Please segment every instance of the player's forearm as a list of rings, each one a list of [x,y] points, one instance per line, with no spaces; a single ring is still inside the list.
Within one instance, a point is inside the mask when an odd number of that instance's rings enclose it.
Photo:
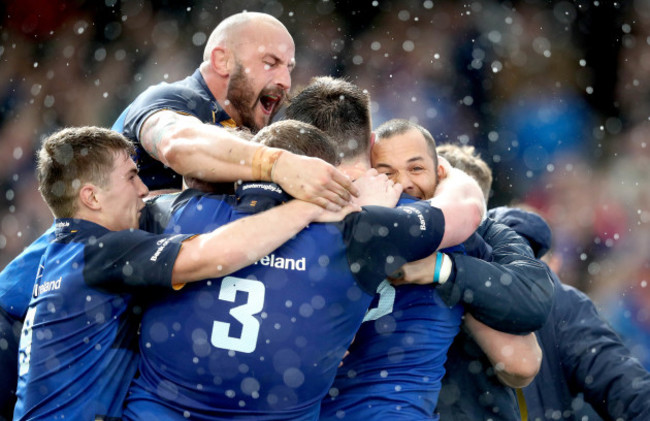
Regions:
[[[464,242],[478,227],[486,211],[485,200],[480,188],[474,179],[457,169],[451,169],[446,179],[441,182],[436,190],[436,195],[429,201],[432,205],[441,209],[445,217],[445,231],[440,248],[450,247]]]
[[[465,318],[465,325],[481,348],[485,353],[495,369],[497,376],[501,382],[510,387],[520,388],[530,384],[540,369],[542,356],[542,351],[533,332],[524,336],[504,333],[493,329],[475,319],[468,313]]]
[[[193,177],[212,182],[220,182],[253,179],[252,162],[256,150],[261,146],[238,137],[233,133],[221,127],[204,124],[194,117],[181,115],[171,111],[160,111],[147,118],[140,133],[140,142],[149,154],[182,175]]]
[[[300,201],[294,200],[287,203],[250,217],[243,218],[225,225],[210,233],[197,236],[185,241],[182,246],[172,272],[172,283],[177,284],[224,276],[251,264],[270,253],[291,238],[323,213],[323,209],[315,205]]]

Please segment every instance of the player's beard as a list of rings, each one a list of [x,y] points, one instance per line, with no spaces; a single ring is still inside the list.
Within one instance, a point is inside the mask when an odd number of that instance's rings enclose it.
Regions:
[[[254,133],[263,128],[266,124],[258,125],[255,120],[255,107],[260,101],[262,96],[267,93],[265,89],[256,96],[252,89],[252,84],[250,79],[246,74],[242,65],[236,62],[234,71],[230,78],[227,89],[227,98],[238,113],[241,120],[241,125],[249,129]],[[273,111],[269,117],[269,122],[277,112],[279,108],[279,104],[275,106]],[[283,92],[279,94],[283,96]]]

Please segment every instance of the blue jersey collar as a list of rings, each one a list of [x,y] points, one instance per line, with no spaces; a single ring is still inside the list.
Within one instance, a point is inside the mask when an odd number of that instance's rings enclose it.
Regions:
[[[253,213],[263,211],[288,201],[293,198],[282,190],[280,186],[274,183],[266,182],[245,182],[237,188],[236,193],[238,202],[237,207],[239,211]]]
[[[97,232],[102,230],[105,231],[109,231],[107,228],[93,222],[84,219],[72,218],[57,218],[55,221],[55,230],[57,239],[70,234],[74,234],[82,230],[87,231]]]
[[[209,88],[204,78],[201,73],[199,68],[197,68],[190,78],[194,79],[201,89],[210,100],[211,108],[213,119],[213,124],[220,124],[229,127],[235,127],[234,122],[232,119],[221,106],[216,99]],[[229,123],[232,121],[232,124]]]

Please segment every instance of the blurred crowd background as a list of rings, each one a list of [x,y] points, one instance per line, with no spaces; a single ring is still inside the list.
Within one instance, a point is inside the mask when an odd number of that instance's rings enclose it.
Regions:
[[[335,1],[331,0],[240,0],[236,1],[126,0],[7,0],[0,5],[0,269],[49,226],[53,219],[40,197],[34,175],[34,156],[43,137],[64,126],[97,125],[110,127],[123,108],[148,85],[185,78],[199,65],[207,38],[220,19],[242,10],[263,11],[278,17],[288,27],[296,43],[297,67],[293,74],[293,91],[317,75],[345,76],[371,93],[375,127],[389,118],[409,118],[428,128],[439,143],[458,142],[475,146],[494,171],[495,180],[489,206],[526,205],[538,211],[553,228],[554,246],[549,260],[562,279],[589,294],[650,370],[650,146],[650,0],[600,1],[392,0]]]

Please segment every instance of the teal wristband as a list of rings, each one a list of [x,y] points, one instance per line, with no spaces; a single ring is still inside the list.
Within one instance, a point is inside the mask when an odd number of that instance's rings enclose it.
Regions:
[[[441,267],[442,265],[443,255],[439,250],[436,254],[436,261],[435,265],[433,283],[435,284],[439,283],[439,279]]]

